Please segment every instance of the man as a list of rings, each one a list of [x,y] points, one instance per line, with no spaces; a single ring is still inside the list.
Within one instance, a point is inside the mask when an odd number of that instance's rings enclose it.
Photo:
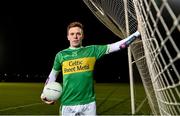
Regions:
[[[68,25],[67,30],[67,37],[70,43],[70,47],[61,51],[57,53],[55,58],[53,67],[48,78],[45,84],[56,81],[56,79],[60,71],[62,71],[63,79],[63,91],[61,96],[62,112],[61,110],[62,115],[96,115],[96,104],[93,81],[93,73],[94,67],[96,60],[102,57],[103,55],[111,53],[126,47],[131,43],[140,35],[139,32],[136,32],[127,38],[115,43],[107,45],[92,45],[84,47],[82,45],[82,41],[84,38],[83,25],[79,22],[73,22]],[[44,96],[42,91],[41,98],[45,103],[50,104],[52,104],[56,101],[48,101]]]

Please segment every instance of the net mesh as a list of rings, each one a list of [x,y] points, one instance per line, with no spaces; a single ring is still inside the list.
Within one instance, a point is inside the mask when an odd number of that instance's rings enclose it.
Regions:
[[[148,101],[153,114],[171,115],[175,115],[180,114],[180,74],[179,76],[180,68],[180,53],[179,48],[180,46],[178,37],[180,29],[179,21],[180,19],[179,12],[180,14],[180,1],[178,0],[115,0],[84,0],[85,3],[96,17],[108,28],[115,34],[121,38],[124,38],[138,29],[141,34],[141,39],[134,42],[130,47],[133,55],[134,61],[137,67],[144,86]]]
[[[146,0],[142,0],[140,1],[136,0],[133,2],[135,2],[137,17],[139,24],[139,30],[141,31],[145,54],[147,62],[148,68],[156,95],[156,100],[157,98],[159,108],[162,115],[175,115],[180,114],[180,75],[179,77],[180,53],[179,48],[180,46],[178,40],[177,40],[180,29],[179,21],[180,19],[180,15],[179,17],[180,10],[178,10],[178,7],[180,7],[180,2],[171,0],[154,1]]]

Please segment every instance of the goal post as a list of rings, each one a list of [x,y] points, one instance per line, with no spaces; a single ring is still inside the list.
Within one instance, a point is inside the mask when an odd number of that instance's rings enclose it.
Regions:
[[[138,29],[141,31],[142,39],[143,46],[146,60],[151,79],[154,89],[159,108],[160,114],[165,115],[180,115],[180,74],[179,76],[180,70],[180,58],[179,56],[180,52],[179,48],[180,48],[179,41],[177,40],[180,29],[179,20],[180,22],[180,11],[179,9],[180,5],[180,1],[176,0],[134,0],[135,8],[137,15],[137,19],[140,24],[138,24],[140,28]]]
[[[149,105],[153,114],[159,115],[176,115],[180,114],[180,49],[180,42],[179,38],[180,26],[179,21],[180,23],[180,0],[83,0],[84,2],[92,12],[99,20],[101,22],[116,35],[122,39],[133,33],[138,29],[141,34],[141,39],[135,40],[130,46],[130,50],[129,55],[133,55],[133,62],[130,58],[129,64],[136,65],[144,88]],[[134,106],[132,106],[132,114],[136,113],[136,110]],[[130,75],[132,75],[134,69],[130,70]]]

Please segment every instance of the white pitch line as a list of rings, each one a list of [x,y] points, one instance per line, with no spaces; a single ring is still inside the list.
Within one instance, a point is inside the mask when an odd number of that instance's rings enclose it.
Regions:
[[[139,112],[139,111],[143,106],[147,99],[147,96],[140,104],[136,109],[136,113]]]
[[[28,107],[41,104],[43,103],[38,103],[40,102],[36,103],[30,104],[19,106],[13,107],[3,108],[5,109],[0,109],[0,112],[10,110],[21,108]]]

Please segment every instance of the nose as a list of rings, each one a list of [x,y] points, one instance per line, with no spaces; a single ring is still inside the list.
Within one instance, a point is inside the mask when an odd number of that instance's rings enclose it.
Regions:
[[[74,38],[77,39],[78,39],[78,35],[76,34],[74,34]]]

